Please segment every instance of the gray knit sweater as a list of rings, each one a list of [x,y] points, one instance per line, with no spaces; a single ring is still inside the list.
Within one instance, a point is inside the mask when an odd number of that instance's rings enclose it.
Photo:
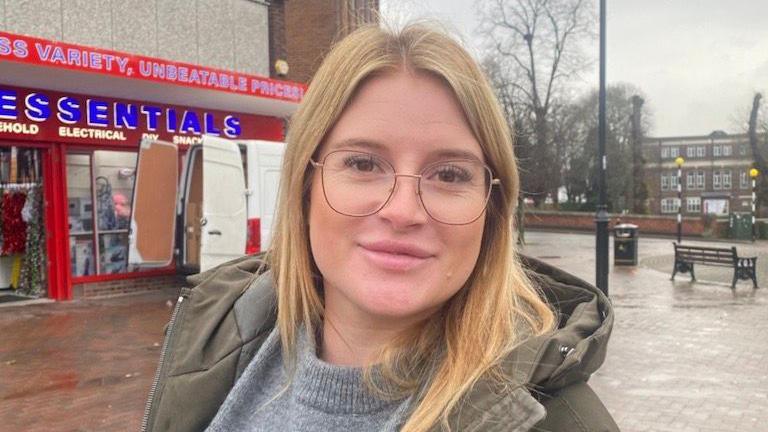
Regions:
[[[394,401],[382,400],[369,392],[362,380],[362,369],[331,365],[317,358],[314,341],[307,339],[305,330],[300,331],[297,340],[297,369],[292,382],[286,390],[287,377],[283,365],[278,329],[274,329],[234,386],[206,431],[212,432],[257,431],[304,431],[308,432],[361,431],[396,431],[401,427],[408,413],[410,398]]]

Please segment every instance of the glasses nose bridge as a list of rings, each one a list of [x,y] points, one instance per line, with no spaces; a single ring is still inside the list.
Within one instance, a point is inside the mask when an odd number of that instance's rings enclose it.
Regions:
[[[423,176],[420,174],[393,173],[394,181],[393,189],[391,194],[394,195],[398,180],[399,177],[403,177],[412,178],[416,180],[416,194],[419,195],[421,194],[421,180]]]

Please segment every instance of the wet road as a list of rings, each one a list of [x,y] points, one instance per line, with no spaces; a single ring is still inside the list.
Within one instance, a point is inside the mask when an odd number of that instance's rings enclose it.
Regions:
[[[750,283],[740,282],[735,292],[729,288],[731,274],[728,269],[697,269],[698,283],[690,283],[684,274],[674,284],[668,280],[672,262],[671,240],[641,238],[640,248],[641,266],[610,268],[610,294],[616,308],[616,322],[605,365],[590,381],[625,432],[658,431],[768,431],[768,276],[768,243],[738,246],[740,255],[757,254],[763,288],[753,291]],[[159,292],[107,299],[0,308],[0,431],[130,431],[139,429],[143,407],[159,354],[163,328],[170,315],[175,292],[171,289]],[[590,235],[528,232],[525,252],[561,267],[589,281],[594,281],[594,238]]]
[[[610,267],[609,292],[615,307],[616,319],[606,362],[590,382],[625,432],[656,431],[718,431],[768,431],[768,293],[768,243],[737,244],[739,255],[758,256],[759,281],[765,288],[753,290],[751,282],[740,281],[733,292],[730,288],[732,269],[696,267],[698,282],[690,283],[688,275],[679,275],[673,283],[669,279],[674,260],[671,240],[640,239],[640,267]],[[594,283],[594,237],[585,235],[568,235],[560,239],[559,233],[527,233],[526,254],[540,257]],[[696,245],[726,247],[726,243],[692,242]]]

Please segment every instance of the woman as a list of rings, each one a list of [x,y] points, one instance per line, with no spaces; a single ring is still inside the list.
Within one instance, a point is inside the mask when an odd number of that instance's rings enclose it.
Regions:
[[[613,319],[607,299],[590,285],[539,262],[518,257],[514,248],[513,215],[519,187],[509,130],[485,77],[470,56],[448,36],[421,25],[411,25],[396,33],[373,27],[362,28],[340,42],[324,60],[289,127],[273,243],[264,261],[249,256],[190,279],[195,288],[183,291],[169,328],[144,422],[146,429],[156,431],[302,430],[503,431],[552,430],[617,430],[615,423],[585,382],[603,361]]]

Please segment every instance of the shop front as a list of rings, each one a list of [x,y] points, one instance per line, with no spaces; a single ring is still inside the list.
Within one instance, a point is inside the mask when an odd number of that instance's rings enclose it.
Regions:
[[[304,86],[269,79],[55,42],[55,47],[63,49],[71,59],[76,58],[72,51],[87,52],[90,60],[94,53],[120,59],[120,67],[102,71],[82,70],[65,63],[42,64],[40,49],[35,60],[32,48],[48,41],[0,32],[0,39],[13,40],[14,54],[0,50],[0,302],[4,297],[70,299],[74,297],[130,291],[132,287],[153,287],[176,273],[174,266],[150,270],[134,268],[128,264],[128,236],[137,154],[142,138],[159,139],[177,144],[182,155],[187,147],[199,143],[204,134],[236,140],[254,139],[280,141],[284,138],[284,118],[294,110],[304,91]],[[178,70],[195,71],[199,75],[227,77],[227,86],[207,84],[199,78],[194,82],[179,82]],[[140,72],[149,64],[164,73],[162,77]],[[175,80],[169,82],[167,72],[172,69],[176,71]],[[114,76],[115,70],[122,70],[124,75]]]

